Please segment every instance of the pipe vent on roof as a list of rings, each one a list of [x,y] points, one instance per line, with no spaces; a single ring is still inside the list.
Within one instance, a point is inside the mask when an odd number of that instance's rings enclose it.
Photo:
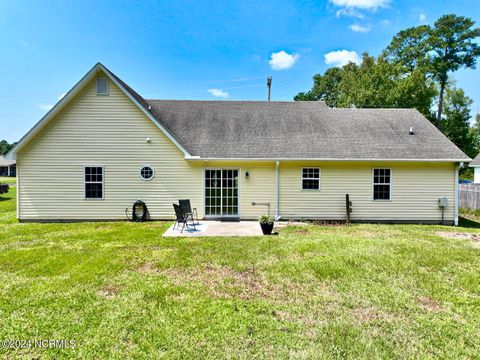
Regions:
[[[409,135],[415,135],[415,132],[413,127],[410,127],[409,131]]]

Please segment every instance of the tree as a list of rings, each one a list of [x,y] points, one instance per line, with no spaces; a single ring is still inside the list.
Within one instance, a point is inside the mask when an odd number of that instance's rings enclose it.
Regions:
[[[422,68],[438,82],[439,90],[436,123],[437,127],[441,129],[445,90],[449,80],[449,73],[456,71],[461,68],[475,68],[477,58],[480,54],[480,47],[475,41],[480,35],[480,28],[474,28],[475,21],[465,17],[449,14],[441,17],[435,22],[433,27],[423,25],[400,31],[393,39],[385,51],[387,58],[394,62],[401,64],[411,71],[416,68]]]
[[[435,22],[428,41],[432,53],[430,62],[433,75],[439,83],[440,88],[436,121],[437,121],[437,127],[441,126],[445,88],[449,79],[449,73],[457,70],[461,68],[475,68],[477,57],[480,56],[480,47],[475,41],[480,35],[480,28],[473,28],[475,22],[468,18],[452,14],[448,15],[444,15]]]
[[[384,51],[384,54],[387,58],[390,61],[404,66],[411,72],[420,67],[428,67],[429,59],[427,55],[430,50],[430,46],[428,42],[431,29],[429,25],[420,25],[422,26],[413,27],[403,30],[393,37],[392,41]]]
[[[0,155],[4,155],[10,151],[15,145],[15,143],[11,144],[10,144],[5,140],[1,140],[0,143]]]
[[[404,69],[401,65],[389,62],[385,56],[381,56],[377,59],[364,52],[361,65],[350,63],[340,68],[330,68],[322,75],[318,74],[313,77],[314,83],[310,91],[297,94],[293,99],[306,101],[319,100],[325,101],[328,106],[335,107],[395,108],[416,108],[426,116],[431,117],[431,108],[433,100],[436,95],[436,90],[433,84],[421,69],[416,69],[411,72]]]
[[[302,92],[293,97],[295,101],[325,101],[330,106],[335,107],[338,103],[340,95],[340,90],[338,87],[342,79],[342,69],[334,67],[325,71],[324,75],[317,74],[313,76],[313,80],[314,84],[312,89],[306,93]]]
[[[471,131],[469,122],[471,117],[470,112],[470,108],[473,102],[471,98],[465,95],[463,89],[452,87],[446,89],[445,104],[445,109],[444,113],[445,117],[443,129],[444,134],[464,152],[471,157],[475,157],[476,151],[474,144],[472,131]]]
[[[475,120],[473,124],[470,129],[471,136],[473,149],[475,150],[474,156],[476,156],[479,152],[480,154],[480,113],[476,113]]]

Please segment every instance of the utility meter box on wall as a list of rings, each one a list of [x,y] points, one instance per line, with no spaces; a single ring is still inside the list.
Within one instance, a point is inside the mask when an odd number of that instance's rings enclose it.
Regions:
[[[444,208],[448,207],[448,199],[446,197],[442,197],[438,199],[438,205],[440,208]]]

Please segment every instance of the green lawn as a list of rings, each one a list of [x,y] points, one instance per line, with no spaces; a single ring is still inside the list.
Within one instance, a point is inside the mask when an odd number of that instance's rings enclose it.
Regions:
[[[0,357],[79,358],[227,358],[447,358],[454,359],[479,357],[480,350],[480,243],[470,240],[439,237],[437,231],[480,233],[477,229],[434,226],[411,226],[363,225],[332,227],[309,226],[285,228],[278,236],[246,238],[161,238],[168,223],[19,224],[15,219],[14,188],[7,199],[0,199],[0,339],[63,339],[75,341],[75,349],[46,349],[0,350]]]
[[[6,177],[0,176],[0,184],[15,184],[16,182],[16,178],[14,177]]]

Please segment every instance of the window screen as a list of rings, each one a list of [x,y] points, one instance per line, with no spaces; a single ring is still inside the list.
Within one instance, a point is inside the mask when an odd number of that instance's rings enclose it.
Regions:
[[[373,200],[391,200],[391,169],[374,169],[373,176]]]
[[[320,169],[318,168],[303,168],[302,171],[302,190],[319,190],[320,188]]]
[[[97,78],[96,81],[96,93],[102,95],[107,95],[108,93],[108,79],[106,78]]]
[[[95,166],[97,167],[85,167],[85,199],[103,199],[103,167]]]

